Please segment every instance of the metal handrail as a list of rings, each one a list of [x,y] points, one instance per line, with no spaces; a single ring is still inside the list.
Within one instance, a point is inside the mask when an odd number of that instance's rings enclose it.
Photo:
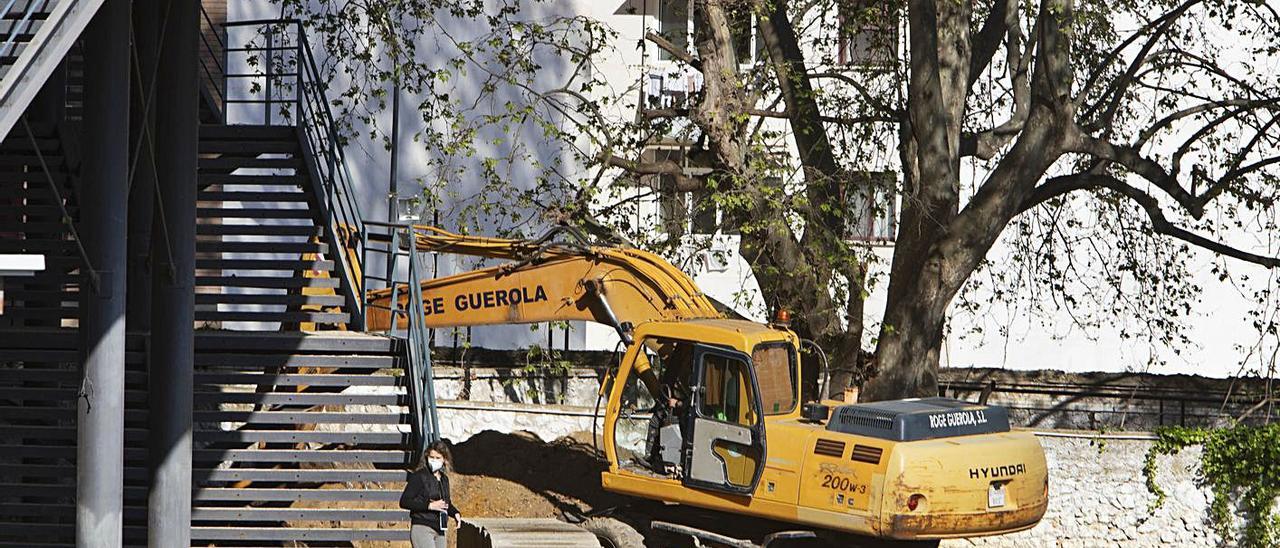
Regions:
[[[436,405],[430,343],[430,332],[425,323],[425,312],[421,281],[429,276],[416,250],[410,247],[402,251],[402,244],[412,246],[414,237],[412,225],[366,221],[366,228],[380,232],[371,240],[369,231],[361,234],[364,244],[374,241],[377,245],[362,247],[366,255],[362,259],[363,264],[375,264],[367,254],[386,254],[391,260],[375,263],[391,265],[385,278],[365,275],[362,284],[368,284],[370,280],[385,280],[382,285],[392,290],[392,296],[388,306],[366,304],[370,308],[386,309],[391,319],[388,335],[403,340],[406,348],[407,361],[404,365],[406,388],[410,401],[414,455],[421,455],[428,443],[439,439],[439,421]],[[401,317],[406,321],[403,333],[399,333],[397,328]],[[401,308],[399,296],[401,291],[406,293],[405,305]],[[401,259],[405,260],[405,277],[401,279]]]
[[[363,325],[364,306],[362,274],[363,270],[365,221],[354,192],[354,185],[343,148],[345,142],[333,115],[327,95],[327,83],[313,54],[305,28],[298,19],[267,19],[230,22],[224,26],[229,30],[235,28],[257,28],[256,35],[264,38],[265,44],[230,48],[225,51],[254,56],[261,55],[259,72],[224,74],[226,80],[249,78],[262,81],[261,94],[254,98],[226,97],[226,104],[263,104],[265,125],[289,125],[297,128],[301,143],[308,153],[308,165],[326,224],[324,228],[335,244],[334,257],[347,281],[344,287],[353,325]],[[293,91],[290,97],[276,97],[279,89]],[[278,71],[278,65],[293,65],[292,70]]]
[[[0,58],[10,56],[17,46],[17,39],[21,34],[20,30],[25,24],[25,29],[29,32],[33,24],[31,21],[32,16],[38,11],[35,8],[39,0],[29,0],[27,4],[19,9],[24,11],[21,20],[15,21],[10,29],[10,31],[4,42],[0,47]],[[6,15],[13,10],[16,0],[11,0],[0,13],[0,16]],[[48,8],[49,1],[46,0],[42,3]]]

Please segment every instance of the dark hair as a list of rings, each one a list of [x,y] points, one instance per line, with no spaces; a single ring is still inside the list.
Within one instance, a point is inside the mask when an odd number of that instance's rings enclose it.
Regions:
[[[428,460],[429,454],[434,451],[442,455],[445,461],[447,467],[452,467],[452,457],[450,449],[450,444],[446,441],[440,439],[429,444],[422,454],[418,464],[418,469],[429,469]]]

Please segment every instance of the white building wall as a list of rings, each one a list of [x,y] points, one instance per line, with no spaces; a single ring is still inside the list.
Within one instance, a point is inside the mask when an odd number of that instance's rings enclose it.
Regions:
[[[944,347],[944,364],[952,366],[998,366],[1019,369],[1061,369],[1069,371],[1112,371],[1145,370],[1161,373],[1189,373],[1213,376],[1236,375],[1241,361],[1260,336],[1245,313],[1253,306],[1251,291],[1270,279],[1263,269],[1232,261],[1232,271],[1250,275],[1243,289],[1219,281],[1208,269],[1214,259],[1209,253],[1197,252],[1195,281],[1205,290],[1190,320],[1190,337],[1197,345],[1177,355],[1166,349],[1154,349],[1145,340],[1123,340],[1107,329],[1088,334],[1073,328],[1065,312],[1050,318],[1033,317],[1022,311],[993,307],[981,318],[956,317],[956,322],[981,322],[991,327],[981,336],[972,336],[962,326],[953,325]],[[534,19],[556,15],[584,14],[602,22],[617,33],[615,48],[599,66],[601,78],[611,84],[607,93],[635,95],[645,73],[671,64],[658,60],[654,45],[637,48],[645,32],[657,29],[656,0],[609,1],[557,0],[534,3],[525,16]],[[726,265],[709,268],[707,262],[694,256],[680,263],[706,293],[756,320],[764,320],[763,302],[745,260],[732,254]],[[384,219],[390,154],[378,142],[356,140],[347,150],[350,169],[356,181],[364,214],[371,219]],[[435,179],[427,160],[437,153],[405,138],[400,145],[400,195],[412,195]],[[528,325],[473,328],[471,344],[487,348],[513,348],[547,344],[546,325],[534,331]],[[574,322],[567,337],[569,349],[614,349],[618,339],[611,328]],[[278,16],[279,6],[254,0],[230,0],[229,21]],[[876,285],[866,305],[867,339],[875,337],[883,313],[886,279]],[[415,109],[416,98],[403,96],[402,135],[411,135],[421,120]],[[461,198],[478,190],[480,182],[467,177],[463,176],[446,184]],[[891,143],[874,155],[877,169],[896,170],[896,156]],[[472,261],[441,256],[440,276],[472,267]],[[875,247],[872,251],[880,259],[871,276],[883,276],[891,259],[892,247]],[[557,84],[565,66],[547,66],[534,87]],[[540,142],[535,131],[523,136],[549,156],[564,153],[554,145]],[[1012,252],[1006,244],[998,243],[988,258],[999,263]],[[624,118],[635,117],[634,102],[618,106],[612,114]],[[422,46],[420,55],[436,55],[442,64],[452,52]],[[556,348],[564,347],[565,333],[556,329],[552,336]],[[737,248],[734,236],[717,236],[723,247]],[[640,215],[656,222],[657,208],[651,204]],[[968,187],[981,178],[978,170],[966,170]],[[382,128],[391,127],[389,110],[378,121]],[[457,208],[456,198],[448,198],[441,211]],[[1153,369],[1153,355],[1168,362]],[[789,138],[780,143],[794,157]],[[448,217],[440,223],[446,228],[452,227]],[[1000,325],[1007,326],[1007,335],[998,333]],[[448,333],[438,335],[447,345]],[[517,177],[511,183],[523,184]]]

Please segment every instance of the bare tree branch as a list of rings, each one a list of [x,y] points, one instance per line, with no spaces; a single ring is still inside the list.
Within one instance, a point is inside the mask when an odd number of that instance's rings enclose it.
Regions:
[[[675,45],[665,38],[658,34],[653,32],[649,32],[644,37],[679,60],[696,69],[701,69],[701,61],[695,58],[687,51]]]
[[[1133,201],[1143,209],[1151,223],[1154,232],[1178,239],[1216,253],[1269,268],[1280,268],[1280,258],[1254,254],[1191,232],[1169,221],[1161,209],[1158,199],[1111,176],[1091,173],[1080,173],[1072,175],[1052,178],[1035,190],[1021,206],[1021,212],[1055,197],[1064,195],[1072,191],[1088,189],[1105,189],[1110,190]]]
[[[993,59],[996,52],[1011,23],[1016,24],[1019,12],[1016,0],[995,0],[990,12],[979,31],[972,39],[972,52],[970,60],[969,79],[968,85],[972,87]]]
[[[1252,100],[1240,98],[1235,99],[1208,101],[1188,107],[1169,114],[1143,130],[1134,144],[1135,147],[1141,147],[1149,141],[1160,131],[1170,126],[1181,119],[1208,111],[1233,106],[1251,108],[1255,108],[1273,105],[1280,103],[1280,99],[1273,98],[1262,100]]]
[[[671,176],[674,184],[671,188],[660,189],[657,181],[642,184],[657,190],[665,190],[677,192],[690,192],[704,188],[703,184],[698,178],[688,175],[685,170],[679,163],[669,160],[658,162],[640,162],[617,157],[610,154],[602,154],[596,157],[598,162],[622,169],[636,175],[644,176],[649,175],[666,175]]]
[[[1029,114],[1031,102],[1031,91],[1028,76],[1032,54],[1040,32],[1034,32],[1031,41],[1024,47],[1022,43],[1023,33],[1015,11],[1006,25],[1006,64],[1014,99],[1013,112],[1008,120],[993,129],[975,134],[961,135],[961,156],[972,155],[984,160],[992,159],[998,150],[1010,142],[1023,128]]]
[[[1104,136],[1109,136],[1112,129],[1112,123],[1126,93],[1134,81],[1134,76],[1142,65],[1147,62],[1147,57],[1153,47],[1170,30],[1177,19],[1190,6],[1189,2],[1183,6],[1181,11],[1176,10],[1161,18],[1165,21],[1155,29],[1141,49],[1134,57],[1126,71],[1112,82],[1095,103],[1084,112],[1083,119],[1092,119],[1085,128],[1090,131],[1104,130]],[[1101,115],[1097,115],[1099,109],[1105,102],[1106,106]]]
[[[1100,80],[1102,74],[1118,59],[1122,52],[1135,42],[1148,31],[1163,23],[1166,18],[1179,16],[1182,12],[1204,0],[1188,0],[1160,17],[1148,23],[1119,44],[1108,53],[1102,61],[1098,63],[1086,78],[1077,97],[1077,102],[1083,101],[1096,83]]]
[[[903,115],[902,110],[894,108],[883,101],[881,96],[873,93],[860,81],[845,74],[837,72],[821,72],[808,74],[811,79],[834,79],[848,85],[857,91],[870,106],[877,110],[894,117],[899,117]]]

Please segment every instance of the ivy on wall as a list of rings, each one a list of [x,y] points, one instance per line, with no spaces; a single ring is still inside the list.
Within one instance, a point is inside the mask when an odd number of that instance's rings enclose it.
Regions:
[[[1240,545],[1252,548],[1274,547],[1280,544],[1280,519],[1275,512],[1275,500],[1280,494],[1280,423],[1258,427],[1241,425],[1223,429],[1163,427],[1156,431],[1157,439],[1146,455],[1143,471],[1148,489],[1155,497],[1151,507],[1152,512],[1164,503],[1166,494],[1156,481],[1157,456],[1176,453],[1187,446],[1201,445],[1203,449],[1198,477],[1200,482],[1213,490],[1213,500],[1210,507],[1210,517],[1216,531],[1225,541],[1234,539],[1232,504],[1233,498],[1239,496],[1239,504],[1245,512],[1245,524]]]

